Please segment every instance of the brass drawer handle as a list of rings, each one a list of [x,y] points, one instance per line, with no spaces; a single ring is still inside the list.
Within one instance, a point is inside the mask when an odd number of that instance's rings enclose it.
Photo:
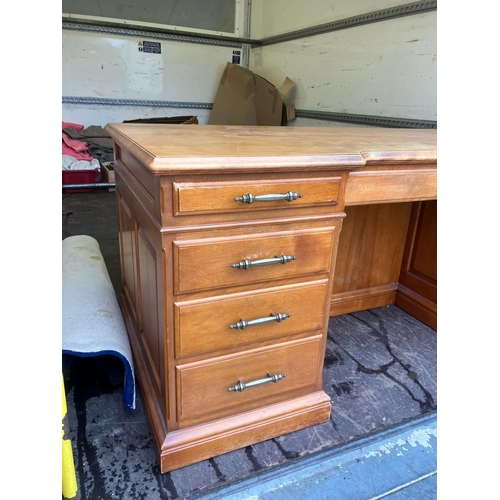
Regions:
[[[295,256],[287,256],[283,255],[281,256],[275,256],[275,258],[263,259],[258,260],[254,261],[250,261],[246,259],[238,263],[232,264],[232,268],[247,269],[253,266],[262,266],[274,264],[285,264],[293,260],[297,260]]]
[[[253,387],[261,385],[272,382],[275,383],[282,379],[286,377],[286,374],[279,374],[271,375],[268,371],[268,377],[245,383],[240,379],[236,385],[227,389],[230,392],[242,392],[245,388],[249,387]]]
[[[298,193],[290,191],[286,193],[275,194],[257,195],[249,194],[234,198],[234,200],[242,203],[251,204],[255,202],[268,202],[285,200],[290,202],[298,199],[303,197],[303,195]]]
[[[239,329],[243,330],[250,326],[254,326],[271,322],[275,321],[280,322],[290,317],[292,315],[287,313],[281,314],[277,314],[271,313],[271,316],[248,321],[242,319],[237,323],[230,325],[230,329]]]

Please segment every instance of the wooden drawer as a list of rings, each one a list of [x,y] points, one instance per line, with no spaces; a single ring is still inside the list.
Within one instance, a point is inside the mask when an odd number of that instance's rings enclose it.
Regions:
[[[235,347],[288,335],[317,331],[323,328],[327,307],[327,279],[317,282],[270,289],[264,291],[236,294],[226,297],[216,297],[212,299],[178,303],[174,304],[175,326],[175,349],[176,357],[186,356]],[[255,323],[256,319],[271,318],[271,314],[291,314],[288,318],[267,323]],[[251,324],[241,329],[241,318]],[[230,328],[236,324],[240,328]]]
[[[261,181],[255,180],[236,182],[177,182],[173,183],[172,201],[173,205],[173,214],[177,216],[210,213],[246,212],[250,211],[284,209],[316,206],[333,206],[338,204],[341,177],[327,178],[302,179],[288,180],[269,180]],[[257,196],[276,194],[285,194],[289,192],[296,193],[303,196],[291,201],[284,200],[272,201],[255,201],[251,203],[240,202],[234,199],[250,194]]]
[[[175,294],[233,286],[239,286],[251,283],[268,282],[272,280],[291,278],[319,273],[329,273],[334,239],[334,227],[320,229],[270,233],[235,237],[174,241],[174,290]],[[251,266],[247,269],[231,267],[247,260],[252,262],[268,259],[274,259],[283,255],[296,258],[284,264],[278,263],[262,266]]]
[[[417,169],[407,170],[363,170],[350,172],[347,180],[345,194],[345,202],[346,206],[362,205],[401,202],[408,202],[418,200],[431,200],[437,198],[437,171],[434,165],[430,165],[426,168],[421,167]]]
[[[213,358],[206,361],[176,366],[176,376],[179,420],[196,419],[218,412],[229,414],[239,413],[254,407],[279,401],[296,396],[311,390],[318,384],[318,368],[321,364],[321,334],[304,340],[284,343],[267,348],[253,350],[243,354]],[[278,381],[252,387],[247,387],[242,391],[230,392],[228,389],[237,385],[240,380],[245,384],[266,378],[269,373],[273,375],[285,373],[286,377]]]

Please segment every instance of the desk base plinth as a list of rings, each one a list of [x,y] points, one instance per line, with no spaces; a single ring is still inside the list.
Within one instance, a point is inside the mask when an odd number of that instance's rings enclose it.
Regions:
[[[231,417],[220,419],[204,424],[167,433],[160,453],[161,471],[163,473],[259,442],[327,421],[330,416],[330,397],[322,391],[318,391],[309,395],[293,399],[282,403],[270,405],[256,410],[247,412]]]

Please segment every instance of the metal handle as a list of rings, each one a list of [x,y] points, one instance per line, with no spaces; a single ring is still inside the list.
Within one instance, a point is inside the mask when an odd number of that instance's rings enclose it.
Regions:
[[[268,371],[267,375],[269,376],[266,378],[260,379],[246,383],[245,383],[240,379],[238,380],[238,384],[232,387],[228,388],[228,392],[242,392],[245,388],[249,387],[253,387],[261,385],[272,382],[275,383],[282,379],[286,377],[286,374],[279,374],[271,375]]]
[[[290,191],[286,193],[275,194],[257,195],[249,194],[234,198],[234,200],[242,203],[251,204],[255,202],[268,202],[285,200],[290,202],[298,199],[303,197],[303,195],[298,193]]]
[[[248,321],[241,319],[238,323],[230,325],[230,329],[239,329],[243,330],[250,326],[254,326],[271,322],[275,321],[280,322],[290,317],[292,315],[287,313],[281,314],[277,314],[271,313],[271,316]]]
[[[274,264],[285,264],[293,260],[297,260],[295,256],[287,256],[283,255],[281,256],[275,256],[275,258],[263,259],[258,260],[254,261],[250,261],[246,259],[238,263],[232,264],[232,268],[247,269],[254,266],[262,266]]]

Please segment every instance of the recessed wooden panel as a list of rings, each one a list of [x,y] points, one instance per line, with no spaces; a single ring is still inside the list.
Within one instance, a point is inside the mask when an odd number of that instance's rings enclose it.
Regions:
[[[340,238],[333,286],[333,296],[338,293],[350,292],[390,284],[394,284],[398,281],[411,209],[410,203],[360,206],[356,207],[346,207],[346,213]]]
[[[418,233],[415,238],[414,247],[412,254],[412,261],[408,269],[414,274],[421,277],[427,281],[437,284],[437,201],[431,201],[429,202],[421,203],[418,221]],[[436,297],[431,298],[436,299]]]
[[[232,356],[221,357],[207,360],[203,362],[177,366],[177,385],[179,396],[179,419],[189,419],[224,410],[241,413],[250,404],[266,398],[274,398],[273,402],[291,397],[291,393],[296,393],[302,389],[312,389],[318,381],[318,371],[321,341],[321,335],[306,340],[291,342]],[[240,380],[247,383],[268,377],[268,373],[275,374],[286,374],[286,378],[275,383],[271,382],[261,385],[247,388],[240,392],[228,392],[229,388],[235,386]]]
[[[223,297],[215,297],[208,300],[174,303],[175,324],[176,356],[184,356],[237,346],[242,348],[253,342],[262,341],[288,335],[319,330],[323,327],[325,318],[325,300],[327,300],[327,280],[319,282],[270,289],[263,291],[251,292]],[[271,314],[290,314],[290,317],[279,322],[273,322],[248,326],[244,329],[231,329],[230,325],[236,324],[242,319],[250,321],[260,318],[269,318]]]
[[[298,207],[325,206],[334,206],[338,204],[340,177],[335,178],[298,179],[287,181],[283,180],[271,181],[256,181],[201,183],[186,182],[173,184],[173,215],[188,215],[206,213],[244,212],[273,209],[286,209]],[[255,196],[275,194],[285,194],[292,191],[303,196],[291,201],[284,200],[247,203],[235,201],[235,198],[250,194]]]
[[[124,293],[127,295],[127,299],[133,304],[133,314],[137,321],[137,270],[136,235],[136,224],[129,208],[122,196],[119,196],[118,215],[120,230],[119,236],[121,256],[121,263],[122,285]]]
[[[413,204],[413,208],[406,243],[399,281],[400,285],[396,299],[396,305],[413,315],[433,329],[437,329],[437,201],[426,201]]]
[[[310,230],[252,235],[245,237],[235,237],[180,241],[174,242],[174,286],[177,294],[191,291],[213,289],[221,287],[247,284],[319,273],[328,273],[331,266],[331,255],[334,238],[334,228],[328,228],[328,230]],[[246,269],[233,268],[232,265],[245,260],[254,261],[279,257],[283,255],[296,257],[295,259],[285,264],[278,263]]]
[[[158,261],[153,247],[146,237],[145,233],[139,227],[138,236],[139,264],[140,300],[140,329],[143,342],[153,373],[154,378],[159,388],[160,385],[160,366],[161,352],[159,346],[159,337],[160,333],[158,321],[157,272]]]

